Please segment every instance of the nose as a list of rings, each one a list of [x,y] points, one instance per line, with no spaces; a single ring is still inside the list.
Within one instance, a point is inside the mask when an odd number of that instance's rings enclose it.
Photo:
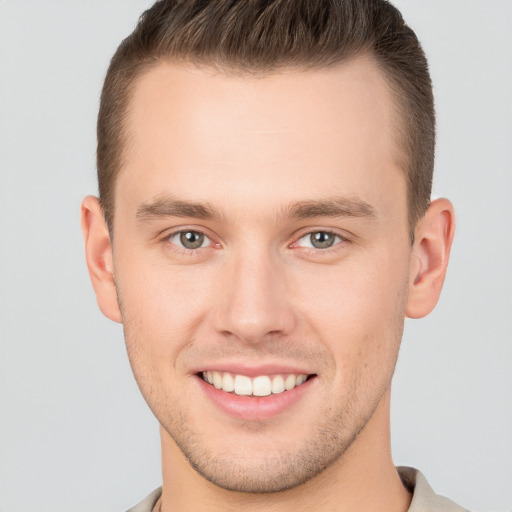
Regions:
[[[219,299],[215,314],[215,328],[224,335],[233,336],[242,342],[250,344],[257,344],[269,339],[286,335],[293,331],[296,321],[292,305],[292,295],[283,262],[269,251],[261,251],[257,253],[247,251],[231,257],[226,261],[219,292]]]

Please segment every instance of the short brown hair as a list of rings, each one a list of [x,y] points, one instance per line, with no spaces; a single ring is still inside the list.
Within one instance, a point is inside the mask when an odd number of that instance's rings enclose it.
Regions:
[[[423,215],[430,201],[435,145],[435,117],[431,82],[426,58],[414,33],[405,23],[399,11],[385,0],[160,0],[142,14],[134,31],[119,46],[110,63],[102,91],[97,128],[97,166],[100,201],[108,226],[112,232],[116,178],[123,164],[124,147],[127,143],[127,121],[130,100],[138,77],[146,71],[165,61],[198,63],[240,73],[263,74],[288,67],[310,69],[329,67],[364,52],[371,54],[390,85],[395,97],[399,115],[397,126],[408,192],[409,224],[412,233],[417,222]]]

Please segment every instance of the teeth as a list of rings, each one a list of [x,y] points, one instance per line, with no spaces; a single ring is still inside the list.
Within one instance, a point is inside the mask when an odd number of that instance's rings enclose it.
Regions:
[[[215,388],[220,389],[222,388],[222,376],[221,374],[217,372],[213,372],[213,386],[214,384]]]
[[[285,382],[282,376],[278,375],[272,380],[272,393],[277,394],[281,393],[286,390],[285,389]]]
[[[234,379],[231,374],[227,373],[224,373],[222,380],[222,389],[227,392],[231,392],[235,390],[235,386]]]
[[[238,395],[247,395],[247,396],[252,394],[252,382],[250,378],[246,376],[240,375],[236,375],[234,382],[235,387],[234,392]]]
[[[302,384],[306,381],[307,377],[307,376],[302,374],[302,375],[297,376],[296,381],[296,385],[298,386]]]
[[[202,379],[211,384],[216,388],[228,392],[233,392],[238,395],[247,396],[268,396],[272,394],[279,394],[285,391],[289,391],[302,384],[307,380],[307,375],[303,374],[289,374],[285,376],[279,375],[271,377],[266,375],[258,376],[252,379],[250,377],[242,375],[233,375],[227,372],[208,371],[202,373]]]
[[[272,392],[271,379],[267,376],[259,376],[254,379],[252,384],[253,388],[253,394],[256,396],[269,396]]]
[[[295,375],[291,374],[286,378],[285,383],[285,389],[288,391],[294,388],[296,384],[296,379]]]

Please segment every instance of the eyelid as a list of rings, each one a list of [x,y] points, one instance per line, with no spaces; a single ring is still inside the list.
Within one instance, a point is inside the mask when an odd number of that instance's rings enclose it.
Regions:
[[[316,229],[310,229],[307,231],[300,233],[300,235],[296,237],[294,242],[289,246],[293,248],[300,247],[304,249],[309,250],[324,252],[328,252],[329,250],[333,250],[339,245],[344,242],[349,242],[348,236],[345,236],[337,231],[332,229],[322,228]],[[339,241],[335,241],[332,246],[323,249],[319,248],[304,246],[299,245],[300,240],[310,236],[315,233],[325,233],[330,234],[339,239]]]
[[[186,249],[188,251],[192,251],[212,246],[212,241],[209,236],[201,232],[193,230],[182,230],[173,233],[168,236],[167,239],[172,244],[177,246],[182,249]],[[180,243],[176,243],[171,241],[171,240],[177,237],[179,241],[179,235],[184,233],[196,233],[200,235],[204,236],[203,242],[207,244],[193,249],[185,247]]]
[[[161,241],[166,242],[173,246],[190,254],[197,251],[211,247],[222,247],[221,243],[217,242],[207,229],[201,227],[183,226],[179,226],[169,231],[167,230],[158,237]],[[302,231],[294,237],[294,241],[289,245],[290,248],[301,247],[305,249],[322,252],[327,252],[334,249],[343,242],[350,242],[350,239],[344,234],[331,228],[320,228],[312,229],[310,228],[306,231]],[[195,232],[203,235],[209,242],[209,244],[195,249],[189,249],[180,245],[170,241],[171,238],[185,232]],[[331,246],[323,249],[311,247],[306,247],[298,245],[299,241],[307,237],[319,232],[331,234],[340,240],[336,242]]]
[[[211,235],[207,229],[201,227],[187,226],[180,226],[169,230],[163,231],[159,237],[158,236],[159,240],[173,246],[178,250],[184,251],[189,254],[205,249],[212,247],[220,247],[220,243],[216,242],[214,236]],[[204,235],[205,239],[208,239],[209,243],[208,245],[193,249],[186,248],[179,244],[171,242],[171,238],[185,232],[192,232]]]

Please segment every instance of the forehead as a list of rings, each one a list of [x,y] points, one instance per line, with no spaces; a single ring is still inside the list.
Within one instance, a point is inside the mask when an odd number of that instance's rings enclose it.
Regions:
[[[223,202],[240,208],[258,199],[262,206],[279,207],[280,203],[328,195],[371,196],[382,196],[383,186],[395,186],[394,194],[405,195],[404,180],[398,165],[395,129],[395,105],[385,79],[371,58],[361,57],[327,69],[303,71],[286,69],[264,76],[235,75],[190,65],[162,64],[145,73],[136,84],[130,106],[128,120],[128,141],[124,166],[120,173],[117,195],[127,195],[134,201],[147,201],[158,194],[167,193],[187,199]]]

